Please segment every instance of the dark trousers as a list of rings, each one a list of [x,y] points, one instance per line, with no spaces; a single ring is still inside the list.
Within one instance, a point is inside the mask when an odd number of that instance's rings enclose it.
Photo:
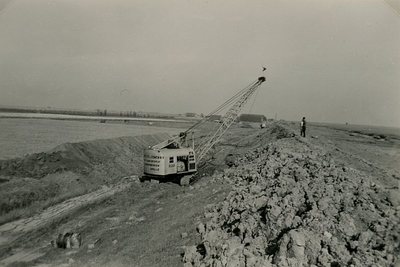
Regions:
[[[306,137],[305,131],[306,133],[306,127],[301,127],[301,136]]]

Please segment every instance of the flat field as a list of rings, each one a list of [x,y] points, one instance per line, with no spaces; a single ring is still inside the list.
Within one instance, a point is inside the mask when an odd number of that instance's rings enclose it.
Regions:
[[[327,127],[335,129],[342,130],[350,132],[356,132],[368,134],[380,134],[396,136],[396,135],[400,137],[400,128],[393,127],[375,126],[364,125],[348,124],[342,124],[316,123],[311,123],[311,125],[316,126],[320,126]]]

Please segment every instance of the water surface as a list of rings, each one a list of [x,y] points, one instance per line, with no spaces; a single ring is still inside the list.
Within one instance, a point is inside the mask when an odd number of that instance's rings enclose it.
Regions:
[[[7,118],[0,118],[0,159],[6,159],[23,156],[27,154],[47,151],[61,144],[68,142],[77,142],[100,139],[115,138],[125,136],[133,136],[159,133],[178,134],[180,129],[173,128],[150,126],[146,126],[130,124],[104,123],[100,123],[97,121],[80,121],[66,120]]]

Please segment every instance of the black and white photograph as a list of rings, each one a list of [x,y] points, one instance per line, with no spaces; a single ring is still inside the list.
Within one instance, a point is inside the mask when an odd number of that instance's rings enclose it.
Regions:
[[[400,267],[400,0],[59,0],[0,0],[0,267],[346,267]]]

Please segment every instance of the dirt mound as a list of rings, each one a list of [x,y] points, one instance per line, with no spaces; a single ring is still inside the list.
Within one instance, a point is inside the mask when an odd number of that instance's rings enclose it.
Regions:
[[[24,157],[7,160],[0,160],[0,176],[24,177],[37,178],[41,178],[49,174],[66,171],[70,171],[82,174],[87,174],[95,169],[95,166],[111,163],[121,163],[119,159],[131,155],[135,169],[142,165],[133,160],[137,158],[136,153],[140,153],[151,144],[155,144],[170,137],[168,134],[158,134],[156,135],[148,135],[132,137],[127,137],[89,141],[76,143],[67,143],[59,146],[48,152],[37,153],[28,155]]]
[[[283,124],[274,124],[269,130],[269,134],[272,138],[277,140],[280,139],[294,137],[295,135],[293,131],[292,131],[287,127]]]
[[[194,266],[372,266],[392,266],[397,260],[395,255],[400,255],[399,243],[400,239],[400,207],[388,201],[387,192],[374,183],[362,172],[343,166],[337,166],[330,156],[319,148],[293,138],[285,138],[272,143],[262,148],[258,148],[235,161],[235,168],[225,170],[223,174],[217,174],[213,178],[226,180],[232,183],[233,189],[224,201],[207,209],[204,217],[208,220],[205,224],[200,223],[197,228],[203,241],[196,246],[187,247],[184,256],[185,267]]]
[[[235,144],[236,148],[244,147],[245,148],[253,148],[265,146],[267,144],[280,139],[286,138],[290,138],[296,136],[292,129],[283,124],[273,123],[275,124],[270,125],[266,128],[262,129],[258,129],[252,133],[250,133],[246,136],[240,136],[240,140],[236,140]],[[223,144],[223,140],[221,143]]]
[[[67,143],[59,146],[48,152],[31,154],[25,157],[0,161],[0,176],[3,182],[0,191],[2,197],[0,201],[0,216],[16,208],[21,208],[31,204],[36,201],[43,201],[49,198],[56,197],[61,200],[82,194],[97,188],[102,185],[114,182],[124,176],[143,173],[143,150],[149,147],[171,137],[167,134],[148,135],[89,141],[76,143]]]
[[[252,128],[247,129],[235,128],[230,128],[225,135],[222,136],[220,140],[205,156],[202,163],[199,164],[198,174],[212,175],[215,170],[225,168],[231,165],[229,162],[233,162],[235,158],[241,157],[241,155],[252,149],[264,146],[276,140],[295,136],[294,132],[288,127],[286,125],[274,123],[269,125],[266,129]],[[206,136],[205,134],[202,138]]]

